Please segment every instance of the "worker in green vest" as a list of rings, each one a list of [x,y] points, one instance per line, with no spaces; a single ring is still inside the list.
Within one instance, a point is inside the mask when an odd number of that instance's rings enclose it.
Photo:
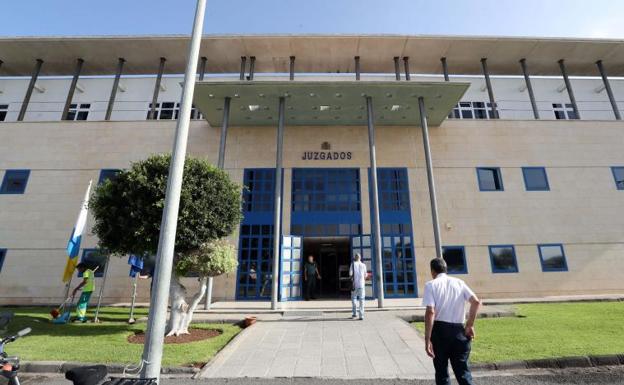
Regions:
[[[76,311],[76,322],[86,322],[87,320],[86,316],[88,304],[92,294],[95,289],[94,275],[95,273],[93,269],[89,269],[87,265],[83,263],[79,263],[76,268],[82,275],[83,281],[73,290],[73,296],[75,297],[79,290],[83,290],[77,304]]]

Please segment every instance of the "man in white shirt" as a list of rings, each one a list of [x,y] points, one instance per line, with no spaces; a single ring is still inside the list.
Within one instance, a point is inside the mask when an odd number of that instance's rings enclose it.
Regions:
[[[468,364],[468,360],[471,348],[471,340],[475,338],[474,323],[480,305],[480,301],[471,289],[461,280],[447,275],[447,266],[445,261],[439,257],[430,262],[431,272],[433,280],[426,283],[423,298],[423,306],[426,306],[425,321],[425,346],[426,352],[434,361],[436,385],[450,385],[448,366],[449,359],[457,381],[461,385],[473,385],[472,378]],[[465,317],[465,302],[470,303],[468,320],[464,327]]]
[[[356,311],[359,316],[359,320],[364,320],[365,281],[367,276],[367,268],[365,264],[361,262],[361,256],[357,252],[354,256],[354,260],[350,268],[350,275],[353,281],[352,294],[351,292],[352,306],[352,318],[356,318]],[[357,306],[356,302],[359,302],[359,306]]]

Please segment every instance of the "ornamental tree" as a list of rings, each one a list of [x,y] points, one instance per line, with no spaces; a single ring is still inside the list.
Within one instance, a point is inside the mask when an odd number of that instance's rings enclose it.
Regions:
[[[186,334],[195,308],[205,293],[207,278],[235,270],[236,264],[233,248],[221,240],[233,233],[241,219],[241,187],[233,182],[226,173],[203,159],[188,157],[185,162],[175,246],[175,258],[170,295],[172,307],[168,328],[168,335]],[[90,208],[95,218],[93,233],[99,238],[99,247],[112,255],[155,255],[157,251],[170,159],[170,155],[154,155],[145,160],[133,163],[129,169],[121,171],[115,178],[106,181],[97,187],[90,201]],[[200,289],[188,303],[186,290],[179,278],[188,275],[197,276],[200,282]]]

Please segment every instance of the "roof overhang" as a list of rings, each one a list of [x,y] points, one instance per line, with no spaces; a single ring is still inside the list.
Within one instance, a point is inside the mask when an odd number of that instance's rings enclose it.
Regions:
[[[196,83],[194,102],[211,126],[218,126],[222,124],[225,97],[231,98],[229,120],[230,126],[277,126],[279,98],[285,96],[285,124],[288,126],[367,125],[366,97],[371,96],[376,124],[383,126],[407,126],[420,125],[420,116],[418,102],[419,97],[424,97],[429,125],[439,126],[468,88],[470,83],[444,82],[368,82],[358,81],[324,82],[281,81],[227,82],[204,81]]]
[[[221,36],[209,35],[202,38],[201,55],[207,57],[207,73],[239,73],[241,56],[256,56],[255,70],[259,73],[287,73],[289,69],[289,56],[296,56],[296,73],[354,73],[354,56],[361,56],[361,69],[363,73],[394,73],[393,57],[411,57],[410,66],[412,73],[429,74],[441,72],[440,58],[446,56],[451,74],[481,75],[480,58],[487,58],[491,75],[521,75],[521,69],[518,60],[526,58],[531,75],[560,75],[557,60],[565,59],[569,75],[598,76],[595,61],[603,60],[610,76],[624,76],[624,41],[609,39],[515,38],[503,37],[417,36],[395,35],[232,35]],[[12,37],[0,38],[0,60],[5,61],[0,70],[3,75],[30,75],[37,59],[44,59],[41,75],[72,75],[77,57],[85,59],[82,75],[103,75],[115,73],[118,57],[126,59],[124,74],[153,74],[157,72],[160,57],[167,57],[165,73],[184,74],[189,42],[189,36],[172,36],[112,36],[90,37]]]

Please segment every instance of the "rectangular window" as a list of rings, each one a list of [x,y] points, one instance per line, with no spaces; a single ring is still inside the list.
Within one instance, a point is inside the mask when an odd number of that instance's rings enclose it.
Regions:
[[[617,167],[612,167],[612,172],[613,174],[616,187],[619,190],[624,190],[624,166],[621,166]]]
[[[70,104],[70,106],[66,120],[73,121],[83,121],[87,120],[91,104]]]
[[[500,168],[494,167],[478,167],[477,170],[478,182],[480,191],[504,191],[503,184]]]
[[[8,109],[9,105],[7,104],[0,104],[0,122],[5,121],[8,113]]]
[[[175,120],[178,118],[180,109],[180,103],[172,102],[162,102],[156,104],[154,120]],[[203,116],[193,104],[191,111],[191,120],[203,119]],[[149,119],[150,114],[153,103],[149,103],[148,108],[147,115],[147,119]]]
[[[545,168],[541,167],[523,167],[522,169],[525,185],[526,191],[548,191],[550,190],[547,176]]]
[[[0,271],[1,273],[2,269],[6,255],[7,251],[6,249],[0,249]]]
[[[3,181],[0,187],[0,194],[23,194],[25,191],[30,172],[30,170],[6,170]]]
[[[240,229],[239,246],[239,258],[237,290],[237,299],[268,299],[271,295],[272,273],[273,247],[273,225],[247,225],[243,224]]]
[[[462,246],[444,246],[442,249],[443,254],[443,258],[446,262],[449,274],[467,274],[467,265],[465,255],[465,248]]]
[[[293,169],[292,180],[292,212],[355,212],[360,210],[359,169],[306,169]]]
[[[493,273],[518,273],[518,268],[516,258],[515,249],[513,245],[494,245],[489,247],[489,251],[492,268]]]
[[[115,178],[117,175],[121,170],[117,169],[102,169],[100,172],[99,180],[98,181],[98,185],[101,184],[107,180]]]
[[[407,170],[403,168],[398,169],[392,168],[378,168],[378,184],[380,205],[380,209],[386,211],[405,211],[409,210],[409,191],[407,174]]]
[[[82,254],[81,263],[85,263],[90,269],[97,269],[94,275],[99,278],[104,276],[104,271],[108,260],[108,256],[102,253],[97,249],[84,249]],[[77,276],[82,277],[82,273]]]
[[[275,182],[275,169],[245,169],[243,197],[244,201],[243,206],[243,211],[248,212],[272,212],[274,204]]]
[[[557,120],[574,120],[578,118],[575,112],[572,104],[554,103],[552,104],[554,115]]]
[[[566,271],[568,270],[567,263],[564,251],[562,244],[542,244],[537,246],[538,248],[540,258],[542,267],[542,271],[547,272]]]
[[[493,104],[489,102],[460,102],[455,106],[451,115],[453,118],[460,119],[498,119],[498,113],[493,111],[492,105],[497,106],[496,102]]]

